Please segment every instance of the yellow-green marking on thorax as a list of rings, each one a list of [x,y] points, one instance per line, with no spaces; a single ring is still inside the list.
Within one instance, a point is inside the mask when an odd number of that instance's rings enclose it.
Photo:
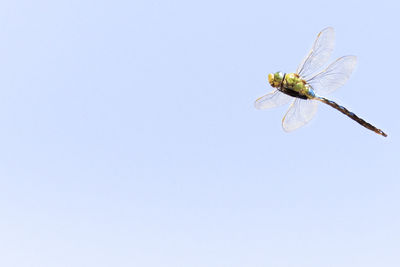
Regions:
[[[277,72],[273,74],[271,73],[268,75],[268,79],[271,86],[277,88],[283,92],[296,97],[296,93],[300,95],[301,98],[306,98],[310,99],[315,97],[315,93],[310,87],[305,80],[301,78],[298,74],[294,73],[289,73],[285,74],[281,72]]]

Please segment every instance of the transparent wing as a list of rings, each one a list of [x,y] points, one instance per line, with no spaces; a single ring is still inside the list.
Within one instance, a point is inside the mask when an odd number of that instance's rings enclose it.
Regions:
[[[345,83],[349,78],[356,65],[357,61],[356,56],[345,56],[338,59],[327,67],[327,68],[318,74],[306,81],[318,93],[324,94],[328,94],[345,84]]]
[[[326,63],[330,56],[334,48],[334,43],[335,35],[333,27],[329,27],[324,29],[318,34],[317,38],[314,43],[313,46],[308,55],[307,55],[299,66],[296,72],[305,79],[313,73],[319,69]]]
[[[314,116],[317,110],[318,105],[318,101],[309,100],[305,100],[297,98],[292,104],[284,117],[282,121],[282,127],[286,132],[290,132],[304,125],[310,121]]]
[[[277,90],[274,91],[259,98],[255,101],[255,107],[258,109],[264,109],[271,108],[283,105],[289,102],[293,98]]]

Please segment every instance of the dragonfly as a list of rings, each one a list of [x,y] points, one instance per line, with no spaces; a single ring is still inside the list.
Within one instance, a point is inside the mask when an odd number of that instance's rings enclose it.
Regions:
[[[319,101],[326,104],[346,115],[366,128],[373,131],[378,134],[387,137],[386,133],[372,125],[344,107],[331,100],[319,95],[320,94],[325,95],[332,92],[346,83],[355,67],[357,60],[356,56],[344,56],[339,58],[323,70],[318,72],[327,62],[333,50],[335,39],[335,33],[333,27],[327,27],[319,33],[310,51],[306,56],[298,67],[296,73],[284,73],[280,71],[268,74],[268,82],[276,90],[259,98],[255,102],[256,109],[267,109],[283,105],[292,102],[287,112],[282,120],[282,127],[286,132],[290,132],[301,127],[310,121],[316,113]]]

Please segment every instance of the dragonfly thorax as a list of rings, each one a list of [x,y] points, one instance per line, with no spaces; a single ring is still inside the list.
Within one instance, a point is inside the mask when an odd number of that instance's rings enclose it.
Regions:
[[[268,75],[268,80],[271,86],[291,96],[306,99],[310,99],[315,97],[315,94],[313,90],[305,80],[300,77],[297,73],[287,73],[277,72],[273,74],[272,73]]]

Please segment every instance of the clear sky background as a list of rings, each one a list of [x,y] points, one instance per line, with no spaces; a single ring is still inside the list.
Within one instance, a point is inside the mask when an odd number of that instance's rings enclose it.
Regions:
[[[117,1],[1,1],[0,9],[0,265],[11,267],[123,266],[152,267],[221,267],[351,267],[400,266],[400,201],[399,24],[399,5],[393,1]],[[267,73],[278,71],[293,72],[310,48],[318,32],[329,25],[336,29],[336,47],[331,60],[343,55],[358,55],[358,65],[348,84],[328,96],[388,133],[387,139],[367,130],[329,106],[320,105],[316,117],[306,126],[289,134],[281,129],[281,120],[288,106],[262,111],[254,109],[254,100],[272,90],[266,81]]]

